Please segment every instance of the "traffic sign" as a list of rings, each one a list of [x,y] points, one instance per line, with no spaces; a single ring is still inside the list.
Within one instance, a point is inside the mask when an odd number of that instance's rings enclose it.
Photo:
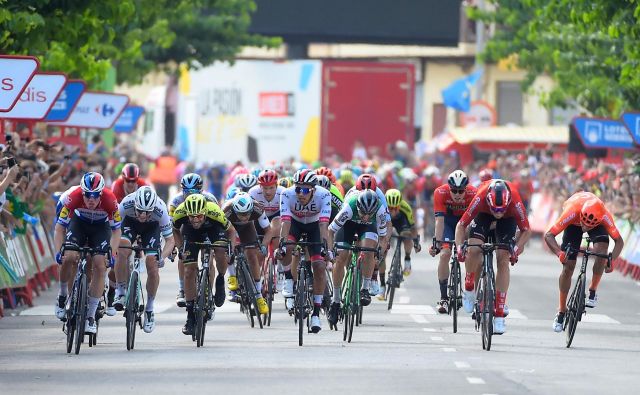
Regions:
[[[37,59],[33,57],[23,56],[16,56],[0,55],[0,112],[6,112],[11,110],[14,106],[39,67],[39,63]]]
[[[129,98],[127,95],[93,91],[86,91],[81,96],[78,103],[69,118],[64,122],[51,122],[53,124],[64,126],[105,129],[111,128],[129,102]]]
[[[636,144],[640,144],[640,112],[626,112],[621,117],[622,121],[627,129],[631,135]]]
[[[18,101],[12,109],[8,112],[0,113],[0,118],[15,119],[20,119],[43,120],[53,105],[66,83],[67,79],[66,75],[61,73],[36,73],[20,96]]]
[[[140,118],[145,111],[144,107],[138,106],[127,106],[115,123],[114,130],[117,133],[128,133],[132,132],[135,128]]]
[[[617,120],[599,118],[575,117],[572,122],[584,146],[588,148],[613,148],[630,149],[634,147],[633,140],[629,132],[623,123]]]
[[[80,80],[69,80],[55,102],[53,106],[47,115],[45,121],[65,121],[68,119],[79,100],[86,87],[85,82]]]

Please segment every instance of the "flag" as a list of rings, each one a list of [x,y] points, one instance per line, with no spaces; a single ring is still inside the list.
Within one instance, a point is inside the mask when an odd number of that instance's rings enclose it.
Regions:
[[[442,90],[443,103],[447,106],[463,112],[467,112],[470,110],[471,98],[471,89],[479,79],[481,76],[483,71],[481,69],[469,75],[455,81],[446,88]]]

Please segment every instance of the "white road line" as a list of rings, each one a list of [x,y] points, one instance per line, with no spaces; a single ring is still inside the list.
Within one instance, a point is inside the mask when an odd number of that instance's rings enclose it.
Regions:
[[[485,384],[485,382],[482,378],[476,377],[466,377],[467,381],[471,384]]]
[[[426,332],[436,332],[436,329],[432,328],[423,328],[423,331]]]
[[[408,296],[400,296],[398,302],[400,304],[406,304],[410,303],[410,297]]]
[[[588,312],[586,313],[588,314],[583,315],[582,320],[582,322],[594,323],[611,324],[620,324],[620,322],[606,315],[602,314],[592,314]]]
[[[399,304],[398,305],[394,305],[391,311],[390,310],[391,314],[418,314],[435,315],[437,314],[434,308],[428,305]]]
[[[441,350],[444,352],[456,352],[456,349],[451,347],[446,347]]]
[[[440,342],[444,340],[443,337],[437,336],[431,336],[431,340],[433,341],[437,341]]]
[[[454,361],[456,368],[462,369],[466,369],[470,368],[470,364],[466,362],[462,361]]]
[[[417,323],[430,323],[426,320],[425,316],[416,314],[410,314],[410,317]]]
[[[408,292],[406,288],[402,287],[403,288],[398,288],[396,289],[396,293],[401,294],[406,294]]]

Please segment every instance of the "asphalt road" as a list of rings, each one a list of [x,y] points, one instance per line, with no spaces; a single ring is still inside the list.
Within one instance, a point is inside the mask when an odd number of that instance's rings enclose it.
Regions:
[[[414,259],[413,272],[398,292],[393,310],[389,312],[383,302],[376,301],[365,309],[364,325],[355,329],[352,344],[343,343],[341,332],[330,331],[326,320],[320,333],[306,335],[303,348],[297,345],[297,329],[280,299],[275,307],[272,326],[253,330],[235,304],[227,303],[218,310],[207,331],[205,347],[198,349],[190,338],[180,333],[186,314],[174,304],[177,280],[176,269],[169,264],[161,272],[161,285],[157,302],[156,329],[152,334],[138,333],[135,351],[126,351],[124,319],[119,315],[101,320],[98,345],[94,348],[83,347],[79,355],[66,354],[61,324],[53,315],[54,292],[47,292],[37,300],[38,306],[0,320],[0,387],[3,394],[29,393],[106,394],[125,392],[164,394],[192,390],[235,391],[261,393],[326,393],[331,390],[358,393],[521,394],[525,393],[546,394],[622,393],[635,391],[640,383],[637,372],[640,362],[640,321],[639,284],[616,273],[605,275],[599,289],[599,306],[589,312],[579,325],[572,348],[566,349],[564,334],[555,334],[551,328],[557,303],[557,277],[561,269],[556,259],[543,251],[538,241],[533,241],[513,270],[508,302],[510,310],[505,335],[494,336],[491,351],[483,351],[480,336],[467,316],[462,317],[457,335],[452,333],[450,317],[437,315],[433,307],[439,296],[436,277],[437,261],[424,252]]]

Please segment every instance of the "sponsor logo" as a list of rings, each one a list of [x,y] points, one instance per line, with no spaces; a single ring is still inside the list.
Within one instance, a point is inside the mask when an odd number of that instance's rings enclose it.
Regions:
[[[516,210],[518,213],[521,221],[524,221],[526,217],[524,210],[523,204],[520,202],[519,201],[516,205]]]
[[[577,215],[578,214],[574,212],[572,213],[560,222],[560,223],[562,226],[566,225],[575,219]]]
[[[293,93],[283,92],[261,92],[259,95],[259,114],[263,117],[287,117],[295,115],[295,97]]]
[[[155,237],[151,237],[151,239],[149,241],[149,245],[150,247],[154,247],[155,245],[156,240]]]
[[[120,222],[122,220],[121,217],[121,216],[119,211],[115,211],[113,215],[113,220],[116,222]]]

